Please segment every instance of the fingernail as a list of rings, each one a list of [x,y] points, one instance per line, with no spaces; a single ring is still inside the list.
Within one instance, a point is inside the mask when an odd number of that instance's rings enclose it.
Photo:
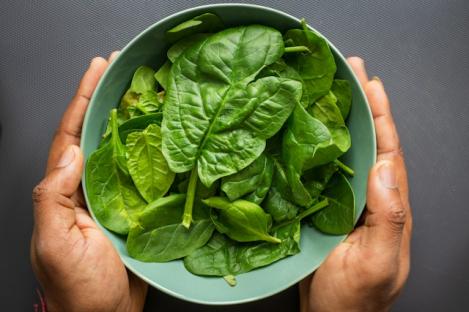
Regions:
[[[382,81],[378,76],[374,76],[373,75],[372,80],[382,83]]]
[[[390,189],[394,189],[397,188],[397,180],[394,165],[391,161],[385,161],[379,166],[378,171],[378,173],[381,184],[386,188]]]
[[[57,165],[57,168],[62,168],[66,167],[72,163],[76,156],[76,154],[75,149],[73,145],[69,145],[65,150],[62,155]]]

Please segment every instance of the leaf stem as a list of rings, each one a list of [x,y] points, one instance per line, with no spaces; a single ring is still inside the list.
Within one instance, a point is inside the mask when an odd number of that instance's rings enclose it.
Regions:
[[[308,47],[304,46],[295,46],[291,47],[285,47],[284,52],[285,53],[291,53],[306,52],[311,53],[311,52]]]
[[[195,196],[196,192],[198,177],[197,169],[197,165],[194,165],[193,169],[192,169],[189,181],[184,209],[182,224],[182,225],[188,229],[189,229],[190,226],[192,221],[192,213]]]
[[[334,162],[340,169],[346,173],[351,176],[354,176],[354,170],[347,166],[339,160],[337,158]]]
[[[324,199],[307,209],[302,212],[296,217],[294,219],[283,222],[273,227],[272,226],[271,232],[273,232],[278,229],[284,226],[300,221],[306,217],[326,207],[329,203],[327,199]]]

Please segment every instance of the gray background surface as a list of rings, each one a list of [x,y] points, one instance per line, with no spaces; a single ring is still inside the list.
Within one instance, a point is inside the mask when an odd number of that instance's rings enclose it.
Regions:
[[[469,303],[469,208],[466,200],[469,190],[469,65],[469,4],[468,0],[422,1],[258,1],[254,3],[273,7],[299,17],[303,17],[332,41],[346,55],[359,55],[366,59],[369,73],[380,77],[384,82],[392,102],[394,115],[405,151],[411,188],[411,199],[415,221],[412,251],[412,271],[406,287],[394,307],[394,311],[467,311]],[[32,225],[30,190],[42,177],[52,135],[90,59],[96,55],[106,56],[115,49],[120,49],[132,38],[155,21],[185,8],[209,3],[213,1],[10,1],[0,0],[0,242],[0,293],[1,311],[30,311],[38,300],[35,293],[36,283],[29,265],[29,243]],[[224,308],[212,308],[186,303],[152,290],[148,299],[147,311],[252,311],[257,309],[275,311],[294,311],[298,306],[296,289],[292,288],[278,295],[256,303]]]

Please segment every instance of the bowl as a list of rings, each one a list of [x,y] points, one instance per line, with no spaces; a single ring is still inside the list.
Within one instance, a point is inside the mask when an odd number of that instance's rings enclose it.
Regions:
[[[101,227],[105,234],[112,242],[127,268],[149,284],[164,292],[181,299],[197,303],[214,305],[237,304],[256,300],[273,295],[293,285],[314,271],[326,257],[345,237],[327,235],[307,226],[303,226],[301,236],[301,252],[294,256],[288,257],[271,265],[237,276],[237,287],[230,287],[222,278],[204,277],[193,275],[186,270],[181,260],[164,263],[145,263],[131,258],[126,251],[125,238]],[[108,68],[99,83],[91,99],[83,125],[81,146],[86,160],[97,148],[106,125],[109,111],[118,104],[129,83],[136,68],[141,65],[147,65],[157,69],[164,62],[169,43],[165,41],[165,31],[195,16],[208,12],[218,15],[228,27],[244,24],[264,24],[275,28],[283,32],[288,29],[300,27],[300,20],[283,12],[271,8],[248,4],[218,4],[197,7],[176,13],[153,24],[133,39],[121,52],[117,58]],[[364,209],[368,171],[375,162],[376,148],[373,120],[363,90],[344,57],[333,44],[329,43],[337,64],[337,76],[352,83],[353,100],[348,125],[352,139],[352,147],[342,159],[355,170],[355,176],[349,180],[355,193],[357,220]],[[89,207],[89,201],[84,190],[86,201]],[[84,174],[82,186],[86,186]]]

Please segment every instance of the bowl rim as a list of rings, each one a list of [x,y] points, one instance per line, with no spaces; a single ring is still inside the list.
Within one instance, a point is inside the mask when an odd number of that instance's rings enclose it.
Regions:
[[[147,27],[126,44],[121,50],[117,57],[106,69],[103,75],[100,79],[91,97],[85,114],[81,136],[84,137],[90,115],[90,106],[95,104],[97,91],[101,88],[104,82],[115,64],[117,59],[136,42],[160,24],[182,14],[205,9],[209,10],[215,7],[237,7],[256,8],[274,13],[296,21],[300,23],[301,19],[277,9],[261,5],[245,3],[216,3],[191,7],[171,14],[155,22]],[[161,285],[141,274],[118,252],[120,258],[126,268],[138,277],[150,285],[167,294],[182,300],[199,304],[208,305],[233,305],[246,303],[255,301],[269,297],[279,293],[294,285],[315,271],[322,263],[324,259],[316,266],[312,266],[307,273],[283,286],[260,295],[238,300],[231,300],[207,301],[195,298],[176,292]],[[376,163],[376,132],[371,110],[365,93],[362,86],[355,73],[341,52],[331,43],[327,37],[314,28],[307,24],[308,28],[317,33],[324,38],[333,51],[334,55],[340,58],[346,66],[359,90],[360,96],[365,100],[368,116],[371,120],[372,138],[372,149],[375,153],[372,156],[372,164]],[[97,221],[92,209],[88,209],[98,227],[105,231],[107,230]],[[88,207],[90,207],[87,192],[83,190],[85,201]],[[85,170],[83,170],[82,179],[83,189],[86,184]],[[349,235],[344,235],[342,242]],[[82,148],[82,140],[79,147]]]

